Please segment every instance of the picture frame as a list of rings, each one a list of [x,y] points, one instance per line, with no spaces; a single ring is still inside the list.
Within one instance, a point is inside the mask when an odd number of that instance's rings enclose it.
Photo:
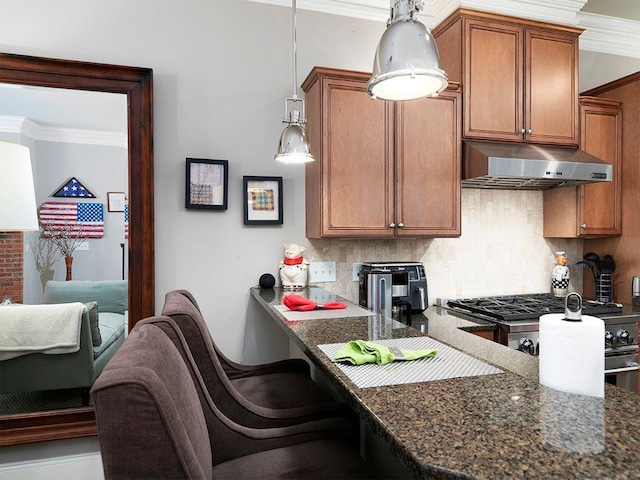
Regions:
[[[283,178],[272,176],[243,176],[243,197],[244,225],[283,225]]]
[[[126,203],[126,196],[124,192],[108,192],[107,195],[108,212],[124,212]]]
[[[190,209],[227,210],[228,192],[228,160],[223,160],[190,158],[186,158],[186,164],[185,187],[185,208]]]

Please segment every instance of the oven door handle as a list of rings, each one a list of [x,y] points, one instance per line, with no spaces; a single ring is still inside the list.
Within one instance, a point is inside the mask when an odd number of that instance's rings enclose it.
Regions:
[[[631,372],[640,370],[640,364],[636,363],[637,362],[632,362],[629,366],[625,367],[612,369],[608,370],[605,370],[605,375],[623,373],[627,372]]]

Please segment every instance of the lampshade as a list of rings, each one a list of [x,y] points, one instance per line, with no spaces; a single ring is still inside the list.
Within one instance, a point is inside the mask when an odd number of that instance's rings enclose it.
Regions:
[[[29,149],[23,145],[0,141],[0,206],[0,231],[15,231],[38,230],[39,226],[37,216],[36,200]]]
[[[287,125],[280,137],[278,151],[274,158],[277,161],[289,164],[307,163],[316,160],[310,153],[309,141],[304,128],[305,121],[304,112],[304,100],[297,97],[297,53],[296,30],[296,0],[292,0],[292,36],[293,80],[293,95],[285,100],[285,115],[283,121]],[[296,109],[296,104],[300,104],[301,108],[301,112]],[[291,104],[291,111],[287,110]]]
[[[275,160],[285,163],[291,164],[298,163],[305,163],[314,161],[314,158],[311,154],[308,139],[305,131],[303,127],[297,124],[291,124],[283,130],[279,143],[278,152],[275,157]]]
[[[388,27],[381,38],[374,57],[373,74],[367,85],[368,94],[374,98],[403,101],[414,99],[435,94],[444,90],[448,84],[447,74],[441,69],[437,47],[429,30],[412,16],[422,3],[408,0],[391,0],[393,5]]]

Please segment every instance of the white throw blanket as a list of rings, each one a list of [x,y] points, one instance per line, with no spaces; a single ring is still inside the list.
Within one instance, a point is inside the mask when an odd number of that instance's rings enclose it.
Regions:
[[[74,303],[37,305],[0,306],[0,361],[32,353],[57,354],[73,353],[79,350],[80,342],[81,320],[84,308],[83,303]]]

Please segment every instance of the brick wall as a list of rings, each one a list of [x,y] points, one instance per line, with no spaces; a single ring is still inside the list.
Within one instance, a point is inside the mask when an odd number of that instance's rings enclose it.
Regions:
[[[23,266],[24,238],[22,232],[0,232],[0,301],[8,296],[14,303],[22,303],[23,299]]]

